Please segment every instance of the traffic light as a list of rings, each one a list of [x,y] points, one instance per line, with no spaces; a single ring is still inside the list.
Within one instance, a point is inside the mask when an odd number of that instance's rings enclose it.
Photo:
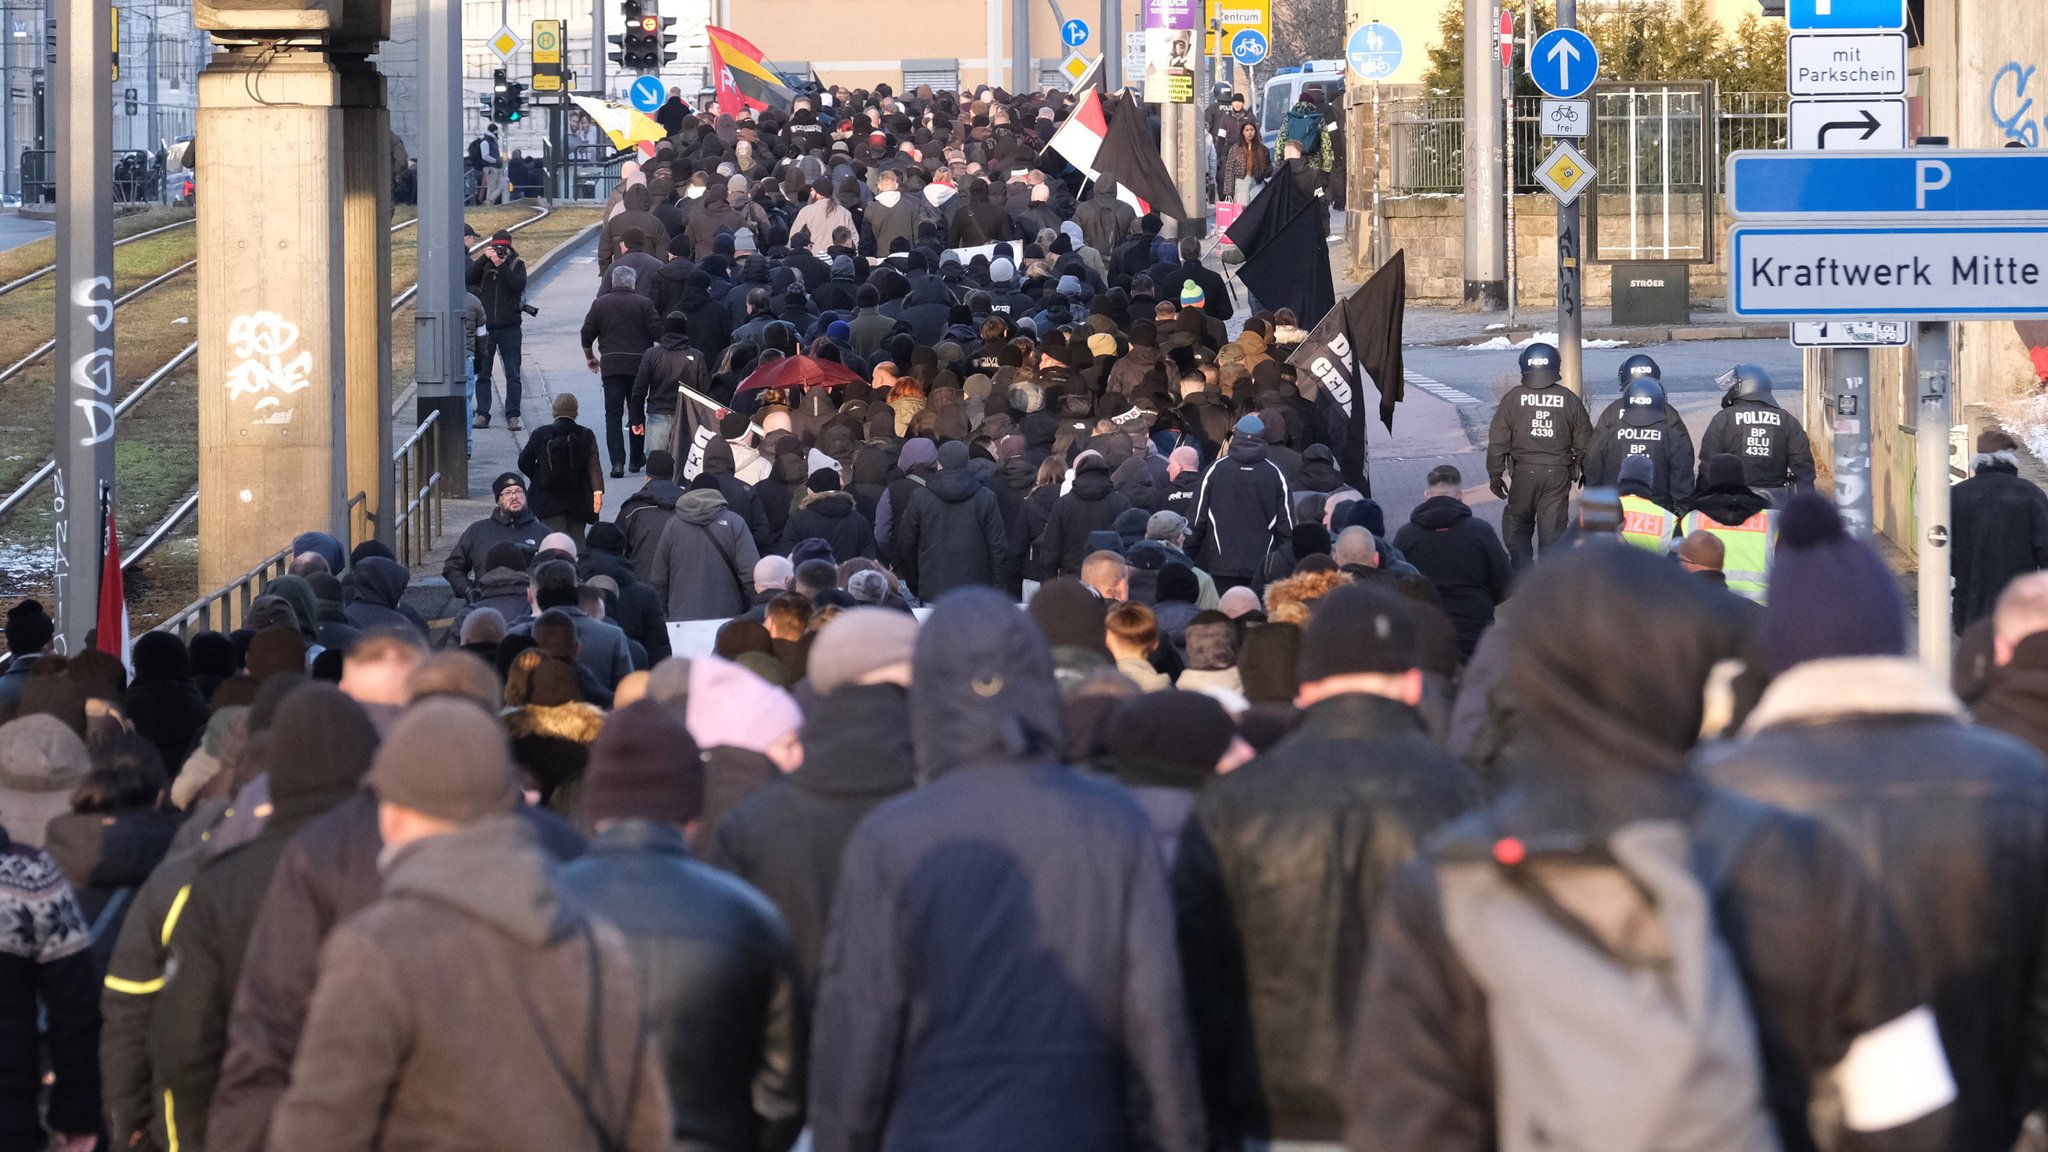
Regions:
[[[675,40],[674,35],[663,35],[664,30],[676,22],[673,18],[663,19],[643,0],[621,0],[621,11],[624,18],[623,32],[607,39],[619,49],[608,54],[610,59],[625,69],[640,72],[658,71],[663,64],[674,60],[674,54],[664,52],[665,46]]]
[[[507,84],[504,95],[504,122],[508,124],[517,124],[523,117],[526,105],[526,84],[514,81]]]
[[[668,31],[677,24],[677,18],[667,17],[659,17],[656,48],[659,53],[659,66],[664,67],[677,61],[677,53],[668,47],[677,41],[677,36]]]

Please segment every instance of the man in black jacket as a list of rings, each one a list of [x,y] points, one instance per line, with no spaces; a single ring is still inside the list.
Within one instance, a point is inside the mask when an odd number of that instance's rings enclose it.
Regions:
[[[1589,543],[1536,565],[1509,605],[1506,686],[1515,706],[1516,784],[1479,813],[1443,828],[1421,858],[1396,875],[1383,898],[1348,1051],[1346,1147],[1361,1152],[1495,1148],[1504,1116],[1498,1045],[1491,1023],[1507,1012],[1479,982],[1474,968],[1498,973],[1528,963],[1511,942],[1453,943],[1442,875],[1478,876],[1486,856],[1530,883],[1542,883],[1547,869],[1597,860],[1623,828],[1642,835],[1716,836],[1700,815],[1731,803],[1687,768],[1686,756],[1700,735],[1708,676],[1737,649],[1714,589],[1660,556],[1618,543]],[[1776,1132],[1753,1146],[1898,1150],[1904,1152],[1997,1145],[1948,1143],[1946,1102],[1955,1094],[1926,1001],[1883,895],[1849,846],[1808,818],[1756,807],[1745,837],[1723,836],[1712,845],[1729,859],[1710,916],[1754,1023],[1757,1086],[1749,1104]],[[1670,1090],[1624,1075],[1608,1088],[1614,1100]],[[1452,843],[1481,853],[1468,866],[1445,854]],[[1597,1046],[1602,1040],[1584,1029],[1555,1037]],[[1597,1027],[1633,1033],[1631,1020],[1610,1018]]]
[[[481,254],[467,265],[466,286],[483,304],[485,335],[477,344],[474,428],[488,428],[491,420],[492,364],[494,356],[503,360],[506,383],[504,412],[508,431],[521,432],[521,330],[527,274],[526,266],[512,245],[510,233],[501,229],[483,246]]]
[[[1280,742],[1242,770],[1211,781],[1200,795],[1183,835],[1174,876],[1180,943],[1212,1135],[1220,1146],[1269,1141],[1333,1142],[1341,1138],[1344,1089],[1340,1059],[1381,893],[1433,829],[1480,802],[1478,782],[1428,732],[1416,707],[1424,690],[1411,607],[1395,593],[1344,586],[1323,599],[1304,634],[1301,655],[1300,718]]]
[[[998,585],[1004,580],[1008,541],[995,496],[970,470],[966,444],[951,440],[937,451],[939,468],[925,486],[914,489],[895,532],[894,548],[898,572],[924,602],[933,602],[946,591],[968,585]]]
[[[788,925],[808,1003],[814,998],[824,951],[828,917],[847,841],[864,816],[884,801],[915,786],[908,697],[910,658],[918,623],[907,613],[883,607],[858,607],[836,616],[817,635],[808,655],[808,680],[817,699],[807,712],[801,736],[805,754],[802,767],[769,783],[737,806],[718,825],[713,861],[763,891],[778,907]]]
[[[487,569],[486,560],[492,546],[501,543],[517,544],[530,559],[549,530],[529,508],[526,482],[519,472],[504,472],[493,481],[492,490],[496,506],[490,515],[471,524],[465,529],[444,562],[442,574],[455,597],[469,598],[473,577],[481,577]]]
[[[579,407],[575,394],[566,392],[555,395],[552,406],[554,421],[532,432],[517,461],[522,471],[533,478],[533,511],[548,528],[567,534],[580,550],[586,525],[596,522],[601,512],[604,490],[599,451],[594,434],[577,422]]]
[[[1293,526],[1289,485],[1280,468],[1269,458],[1265,424],[1259,415],[1246,415],[1236,423],[1227,451],[1206,471],[1199,487],[1187,550],[1199,567],[1212,574],[1219,592],[1242,585],[1261,586],[1264,581],[1270,554],[1290,544]]]
[[[581,327],[580,337],[588,368],[601,376],[604,399],[605,434],[613,478],[623,478],[629,466],[635,472],[644,466],[644,443],[641,427],[630,430],[630,464],[627,458],[626,410],[645,354],[662,339],[662,324],[650,300],[636,291],[638,272],[623,263],[609,270],[607,287],[594,298]]]
[[[645,582],[651,569],[653,551],[683,490],[674,480],[674,458],[668,451],[658,448],[648,453],[645,470],[647,482],[620,505],[614,520],[625,533],[627,539],[625,554],[632,563],[636,577]]]
[[[1781,407],[1774,398],[1770,375],[1756,364],[1738,365],[1716,381],[1726,386],[1721,409],[1710,422],[1699,443],[1700,489],[1706,488],[1706,464],[1717,454],[1736,455],[1744,463],[1744,483],[1777,505],[1793,490],[1812,490],[1816,475],[1809,439],[1797,417]]]
[[[1462,660],[1469,660],[1483,633],[1493,623],[1496,607],[1507,598],[1512,573],[1508,556],[1492,526],[1476,518],[1463,500],[1462,476],[1454,466],[1443,465],[1431,470],[1426,479],[1425,499],[1412,511],[1410,521],[1396,532],[1393,545],[1435,588],[1444,610],[1456,632]]]
[[[2036,483],[2018,476],[2018,443],[2003,430],[1990,428],[1978,436],[1973,476],[1952,488],[1952,574],[1954,578],[1952,627],[1959,632],[1993,612],[2005,587],[2017,576],[2048,568],[2048,497]]]
[[[2036,983],[2048,924],[2048,767],[2035,749],[2012,737],[1972,725],[1945,682],[1905,655],[1907,630],[1895,579],[1875,550],[1848,535],[1831,502],[1808,492],[1792,497],[1783,510],[1761,635],[1773,679],[1742,726],[1740,739],[1717,745],[1700,758],[1706,780],[1780,809],[1810,815],[1846,841],[1888,898],[1926,988],[1957,1088],[1950,1148],[2011,1148],[2025,1113],[2041,1108],[2039,1091],[2027,1088],[2046,1022]]]
[[[630,389],[627,418],[633,435],[650,448],[676,453],[680,447],[675,441],[676,416],[680,387],[686,386],[701,393],[707,388],[709,375],[705,356],[692,346],[689,317],[680,313],[672,313],[663,318],[660,342],[644,352]]]
[[[781,551],[786,554],[806,539],[819,539],[828,543],[835,558],[842,561],[858,558],[876,559],[877,549],[870,521],[857,509],[853,496],[843,491],[838,472],[830,467],[812,472],[807,482],[807,494],[798,508],[791,512],[781,536]]]
[[[962,589],[943,599],[921,626],[914,649],[910,717],[921,786],[887,801],[861,821],[848,842],[835,898],[815,1016],[810,1121],[817,1152],[880,1148],[1154,1149],[1158,1152],[1198,1152],[1207,1148],[1172,937],[1172,907],[1147,819],[1134,802],[1062,765],[1065,727],[1050,646],[1026,613],[995,589]]]
[[[781,918],[761,893],[692,858],[685,832],[702,813],[705,785],[703,764],[687,727],[660,704],[643,700],[613,714],[592,748],[581,803],[599,833],[584,858],[557,873],[561,891],[620,928],[637,963],[641,1004],[663,1051],[676,1147],[788,1149],[803,1128],[805,1040],[794,957]]]

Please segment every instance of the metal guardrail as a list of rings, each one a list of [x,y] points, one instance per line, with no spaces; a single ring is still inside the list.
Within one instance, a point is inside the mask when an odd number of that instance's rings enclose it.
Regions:
[[[408,501],[393,522],[399,562],[408,568],[423,559],[443,530],[443,498],[440,492],[441,469],[438,437],[426,435],[441,418],[441,411],[434,411],[426,418],[394,453],[394,465],[397,471],[396,491]]]
[[[196,634],[209,631],[231,632],[246,620],[250,604],[265,591],[271,582],[287,572],[292,556],[291,548],[287,546],[263,560],[236,580],[217,590],[202,597],[159,624],[152,631],[172,632],[187,643]]]
[[[409,567],[422,558],[441,533],[443,525],[436,438],[425,435],[441,416],[437,411],[421,423],[393,455],[400,489],[410,497],[408,503],[396,522],[399,561]],[[231,631],[245,621],[249,605],[266,591],[271,582],[288,571],[293,555],[288,545],[228,584],[199,598],[151,630],[174,632],[184,641],[203,631]],[[200,499],[195,491],[122,562],[124,571],[151,553],[193,513]],[[352,542],[359,542],[356,534],[363,525],[359,512],[367,497],[359,492],[344,507],[350,517]],[[421,478],[420,468],[431,467],[431,474]]]
[[[1464,100],[1457,96],[1426,96],[1387,100],[1381,113],[1387,140],[1383,151],[1388,195],[1455,195],[1464,193]],[[1785,148],[1787,143],[1789,95],[1783,93],[1717,93],[1710,122],[1719,157],[1735,150]],[[1532,194],[1543,190],[1533,175],[1544,154],[1539,124],[1540,98],[1518,97],[1515,102],[1515,191]],[[1715,163],[1711,175],[1717,182],[1724,179],[1723,166]],[[1612,113],[1612,106],[1597,110],[1595,132],[1600,118]],[[1606,181],[1607,165],[1601,163],[1602,181]],[[1595,89],[1595,100],[1602,99],[1601,89]]]

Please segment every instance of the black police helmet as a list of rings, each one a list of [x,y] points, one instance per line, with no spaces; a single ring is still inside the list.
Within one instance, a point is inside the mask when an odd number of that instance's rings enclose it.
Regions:
[[[1534,387],[1544,387],[1558,383],[1561,379],[1559,352],[1553,345],[1538,342],[1528,345],[1522,352],[1518,363],[1522,383]]]
[[[1626,359],[1618,370],[1618,383],[1625,392],[1631,382],[1640,377],[1647,377],[1661,381],[1661,368],[1653,358],[1646,354],[1635,354]]]
[[[1646,375],[1629,382],[1623,390],[1621,423],[1633,427],[1653,427],[1662,424],[1666,419],[1668,404],[1665,390],[1656,378]]]
[[[1757,400],[1774,404],[1771,378],[1766,370],[1756,364],[1738,364],[1716,380],[1726,390],[1721,404],[1726,407],[1740,400]]]

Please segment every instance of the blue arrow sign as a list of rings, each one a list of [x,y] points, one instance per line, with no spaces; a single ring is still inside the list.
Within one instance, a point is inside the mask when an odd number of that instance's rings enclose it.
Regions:
[[[1398,69],[1403,57],[1403,45],[1399,36],[1390,26],[1374,22],[1365,24],[1352,32],[1347,43],[1347,60],[1352,70],[1367,81],[1378,82],[1386,80]]]
[[[1599,71],[1599,54],[1595,45],[1585,34],[1574,29],[1553,29],[1537,39],[1528,54],[1527,64],[1529,75],[1544,94],[1557,99],[1577,99],[1593,85]]]
[[[635,80],[629,89],[629,99],[633,106],[640,111],[651,114],[659,109],[665,101],[666,95],[661,79],[655,76],[641,76]]]
[[[2048,152],[2033,150],[1958,151],[1924,150],[1880,153],[1818,153],[1738,152],[1729,159],[1730,209],[1739,217],[1795,220],[1811,223],[1865,219],[2048,221]]]
[[[1788,27],[1793,30],[1904,30],[1906,26],[1906,0],[1788,0],[1785,11]]]
[[[1077,48],[1085,44],[1089,38],[1090,32],[1088,24],[1082,20],[1077,18],[1065,21],[1061,27],[1062,42],[1069,48]]]
[[[1241,28],[1233,35],[1230,44],[1232,58],[1241,66],[1252,67],[1264,61],[1269,52],[1269,43],[1265,35],[1255,28]]]

